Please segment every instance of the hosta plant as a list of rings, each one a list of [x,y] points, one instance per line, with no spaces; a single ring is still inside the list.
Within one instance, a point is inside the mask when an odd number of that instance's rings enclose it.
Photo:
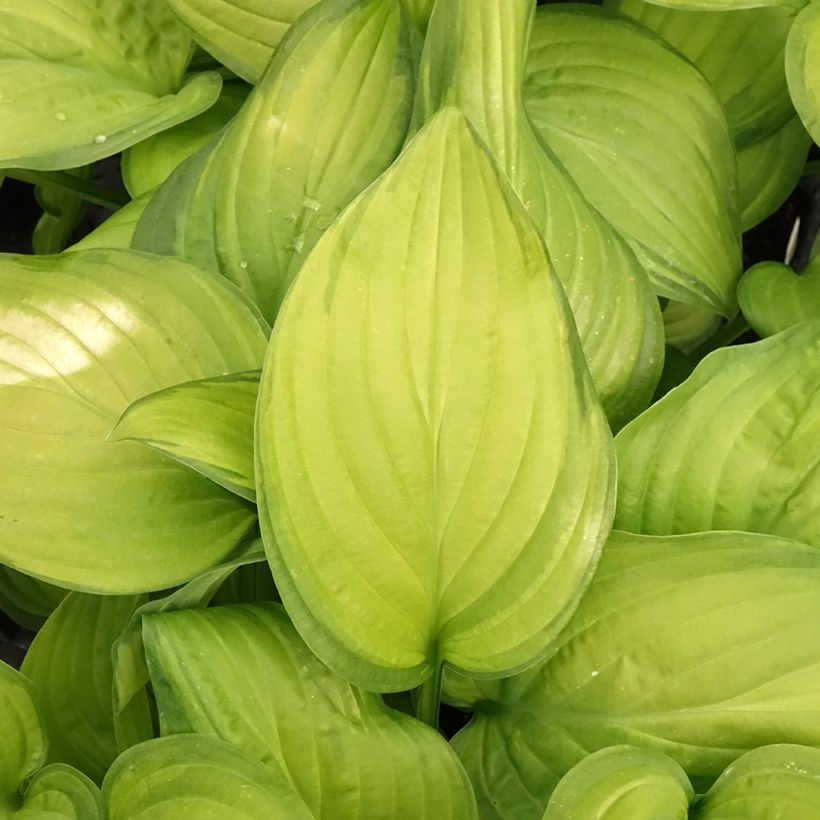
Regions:
[[[0,816],[47,820],[245,819],[503,820],[810,820],[820,813],[820,518],[820,254],[809,260],[818,218],[809,211],[773,257],[743,255],[742,236],[817,183],[812,143],[820,139],[820,6],[816,0],[605,0],[603,5],[486,0],[5,0],[0,1],[0,164],[8,195],[31,184],[42,211],[27,251],[0,255],[0,630],[27,644],[21,663],[0,665]]]

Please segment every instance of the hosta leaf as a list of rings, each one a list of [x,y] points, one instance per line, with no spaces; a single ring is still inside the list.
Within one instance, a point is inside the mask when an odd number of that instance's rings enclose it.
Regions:
[[[215,102],[222,81],[215,73],[197,76],[180,89],[190,49],[190,38],[163,0],[47,0],[33,5],[29,0],[5,0],[0,11],[0,28],[4,34],[0,50],[0,117],[7,124],[0,135],[0,167],[21,167],[45,170],[76,167],[115,153],[163,129],[194,116]]]
[[[370,817],[386,820],[411,817],[415,820],[468,820],[476,815],[470,786],[449,745],[431,729],[414,719],[386,707],[379,696],[358,690],[323,667],[298,636],[281,607],[274,605],[191,610],[146,617],[143,622],[146,648],[163,734],[197,732],[228,741],[274,770],[283,770],[314,816],[334,820]]]
[[[256,83],[262,76],[275,49],[293,22],[306,10],[316,4],[317,0],[168,0],[168,4],[191,29],[198,43],[235,73],[249,82]]]
[[[259,820],[263,818],[295,820],[312,820],[313,816],[287,782],[281,775],[251,759],[239,749],[213,738],[190,735],[155,739],[129,749],[112,766],[104,783],[103,796],[108,820],[179,820],[182,816],[197,820],[215,816],[222,820]]]
[[[70,764],[97,782],[101,781],[118,752],[114,728],[112,696],[112,645],[130,620],[134,611],[144,600],[144,596],[97,596],[73,592],[68,594],[36,636],[23,663],[22,671],[35,685],[39,693],[43,724],[49,737],[48,761]],[[141,713],[134,711],[134,718],[142,721],[148,738],[152,734],[146,700],[141,705]]]
[[[766,8],[696,11],[685,8],[668,8],[641,0],[607,0],[606,6],[630,17],[651,29],[692,61],[708,79],[724,106],[736,144],[743,147],[770,135],[794,115],[785,78],[784,55],[786,39],[794,18],[794,11],[787,8],[774,6]]]
[[[537,129],[569,171],[594,206],[627,238],[662,296],[707,307],[729,316],[734,310],[734,290],[741,264],[735,157],[723,109],[706,79],[687,61],[632,22],[591,7],[548,6],[539,10],[534,24],[525,91],[526,106]]]
[[[405,138],[414,87],[412,33],[396,0],[330,0],[306,15],[291,29],[263,78],[214,150],[197,155],[168,180],[169,194],[163,188],[144,216],[147,229],[138,228],[135,246],[175,254],[219,271],[244,289],[271,322],[303,258],[340,210],[394,160]],[[164,239],[157,245],[153,233],[158,222]]]
[[[774,816],[788,820],[807,820],[820,815],[820,750],[791,744],[779,744],[753,750],[742,756],[727,769],[693,811],[693,820],[769,820]]]
[[[680,766],[663,754],[633,746],[621,746],[605,748],[583,759],[559,782],[548,804],[543,820],[688,820],[689,805],[694,796],[691,784]]]
[[[256,371],[185,383],[144,397],[128,408],[110,435],[109,440],[136,440],[149,445],[188,466],[227,489],[251,501],[255,500],[254,461],[254,420],[260,373]]]
[[[38,580],[5,566],[0,565],[0,609],[9,615],[18,623],[27,628],[35,631],[40,628],[49,615],[66,595],[67,590]]]
[[[135,199],[159,186],[186,159],[212,140],[219,130],[234,117],[247,97],[249,89],[247,85],[238,83],[228,83],[222,86],[222,92],[215,104],[200,115],[134,145],[123,154],[122,163],[123,180],[130,195]]]
[[[820,322],[804,323],[762,342],[719,350],[706,357],[689,379],[630,424],[617,437],[619,476],[617,527],[635,532],[662,534],[716,530],[741,530],[772,533],[820,546],[820,517],[817,500],[820,489],[820,469],[816,457],[816,439],[820,415],[820,395],[817,390],[820,366]]]
[[[665,337],[668,344],[686,353],[691,352],[716,331],[720,324],[720,317],[711,309],[674,301],[669,301],[663,311]]]
[[[149,682],[149,674],[145,661],[142,637],[142,617],[146,615],[183,609],[206,607],[223,584],[240,568],[265,561],[264,548],[260,539],[256,539],[240,551],[238,555],[219,564],[166,596],[149,601],[136,609],[127,625],[113,644],[112,655],[114,668],[113,689],[113,703],[116,727],[122,729],[118,721],[119,715],[128,714],[128,707]]]
[[[626,244],[585,199],[578,188],[534,132],[524,108],[522,87],[533,3],[525,0],[504,3],[440,0],[429,26],[422,63],[416,117],[420,121],[447,103],[462,109],[495,155],[544,237],[557,273],[566,291],[597,391],[613,428],[617,429],[648,405],[663,362],[663,337],[658,305],[643,269]]]
[[[123,251],[84,251],[56,257],[6,257],[1,260],[2,278],[0,289],[0,443],[4,468],[0,485],[0,561],[61,586],[111,593],[127,593],[168,587],[201,572],[230,551],[254,521],[254,513],[241,499],[139,443],[105,441],[120,415],[136,399],[179,382],[257,368],[266,344],[265,325],[233,286],[180,261]]]
[[[280,316],[262,376],[257,415],[257,489],[264,540],[282,598],[304,638],[323,660],[349,679],[370,688],[396,691],[420,684],[443,662],[482,674],[500,673],[534,661],[569,615],[590,576],[609,525],[613,463],[606,422],[595,397],[561,287],[551,271],[538,233],[461,113],[446,108],[428,123],[391,169],[334,224],[304,266]]]
[[[750,9],[773,6],[777,6],[797,10],[803,7],[809,0],[664,0],[660,2],[654,0],[659,5],[681,10],[721,12]]]
[[[614,533],[604,550],[599,569],[580,606],[544,664],[524,674],[495,683],[488,695],[496,701],[476,704],[473,721],[452,741],[472,780],[483,818],[539,819],[551,793],[562,776],[590,752],[624,743],[668,754],[686,771],[696,791],[703,792],[725,767],[745,751],[765,744],[784,742],[820,746],[820,729],[815,718],[820,705],[820,635],[805,627],[820,617],[820,552],[813,548],[768,536],[740,533],[711,533],[661,538]]]
[[[739,192],[742,211],[741,217],[742,229],[746,231],[758,224],[777,210],[794,190],[804,170],[811,140],[798,116],[794,116],[779,129],[769,136],[738,151]]]
[[[436,0],[401,0],[406,11],[414,22],[419,30],[425,32],[435,1]]]
[[[89,779],[67,765],[57,764],[41,768],[46,755],[47,743],[36,704],[34,688],[28,679],[4,663],[0,662],[0,793],[0,809],[4,818],[26,820],[97,820],[100,816],[99,792]]]
[[[749,269],[741,280],[738,290],[738,298],[744,315],[756,332],[762,337],[773,336],[781,331],[807,320],[820,319],[820,255],[816,255],[802,274],[797,274],[787,265],[775,262],[762,262]]]
[[[33,231],[32,242],[34,253],[40,254],[59,253],[65,248],[72,233],[81,221],[86,209],[86,202],[74,192],[57,185],[40,185],[35,188],[35,195],[38,203],[44,211]],[[85,167],[71,172],[79,177],[87,179],[90,174],[90,167]]]
[[[136,227],[153,196],[153,192],[148,192],[127,204],[115,212],[94,230],[67,250],[72,251],[102,248],[126,249],[130,247]]]
[[[815,141],[820,143],[820,4],[813,2],[806,6],[797,17],[793,25],[787,41],[785,66],[789,89],[794,105],[807,129]]]

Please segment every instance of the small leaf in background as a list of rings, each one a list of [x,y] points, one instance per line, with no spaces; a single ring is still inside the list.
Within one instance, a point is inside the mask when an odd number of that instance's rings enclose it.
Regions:
[[[446,104],[459,107],[487,144],[540,229],[556,271],[566,291],[594,383],[612,428],[617,429],[647,407],[663,364],[663,342],[660,310],[644,270],[622,238],[589,204],[557,160],[536,136],[525,110],[522,89],[533,5],[529,0],[475,3],[470,0],[439,0],[429,26],[422,60],[415,118],[419,123]]]
[[[129,406],[109,436],[111,441],[132,440],[142,442],[186,465],[225,488],[251,501],[255,501],[254,458],[254,422],[260,375],[258,371],[184,383],[146,396]]]
[[[161,185],[182,162],[212,140],[217,134],[237,113],[247,98],[250,89],[245,83],[224,83],[220,96],[214,104],[204,112],[193,118],[142,141],[125,151],[122,158],[122,173],[125,186],[131,196],[135,199]]]
[[[198,820],[207,816],[227,820],[313,820],[314,816],[282,775],[248,757],[242,750],[214,738],[191,735],[183,735],[152,740],[129,749],[111,767],[104,783],[103,794],[107,820],[179,820],[184,817]]]
[[[32,241],[34,253],[39,254],[59,253],[65,248],[72,233],[81,221],[86,209],[86,202],[74,192],[56,185],[40,185],[35,188],[35,195],[38,203],[44,211],[33,232]],[[90,165],[68,173],[71,173],[85,179],[89,178],[91,170]]]
[[[6,124],[0,134],[0,166],[47,170],[77,167],[111,155],[157,132],[197,115],[215,102],[222,82],[217,73],[200,74],[181,86],[190,50],[190,38],[163,0],[62,0],[33,4],[28,0],[6,0],[0,10],[0,28],[4,34],[0,48],[0,117]]]
[[[654,751],[633,746],[614,746],[589,755],[569,771],[560,781],[552,795],[542,820],[688,820],[688,809],[694,793],[685,772],[671,759]]]
[[[720,530],[738,530],[776,534],[820,547],[820,466],[817,462],[815,444],[820,422],[820,395],[816,389],[820,375],[820,321],[802,324],[761,342],[717,350],[702,360],[690,378],[626,427],[617,437],[619,480],[616,527],[634,532],[666,534]]]
[[[737,198],[736,160],[725,114],[711,86],[691,64],[632,22],[589,6],[566,7],[555,5],[542,7],[535,16],[524,97],[534,125],[592,203],[630,243],[661,296],[708,307],[728,317],[735,310],[734,291],[741,269],[739,209]]]
[[[820,617],[820,551],[802,544],[749,533],[709,533],[672,537],[648,537],[613,532],[586,596],[545,662],[531,671],[500,681],[470,684],[480,694],[471,723],[451,741],[472,779],[482,818],[539,820],[558,781],[588,754],[612,745],[629,744],[669,755],[685,770],[696,792],[702,793],[743,752],[769,743],[795,743],[820,747],[820,633],[806,627]]]
[[[291,26],[302,13],[316,4],[318,0],[168,0],[168,5],[192,31],[195,39],[202,47],[239,76],[252,84],[260,80],[277,46]]]
[[[47,761],[70,764],[99,784],[118,752],[113,713],[112,690],[113,677],[112,646],[146,596],[97,596],[73,592],[68,594],[35,637],[23,663],[22,671],[37,687],[43,723],[49,739]],[[144,740],[153,736],[147,698],[130,713],[133,723],[131,734]]]
[[[325,235],[300,272],[277,323],[263,371],[257,414],[257,488],[263,537],[282,599],[307,643],[334,670],[362,686],[383,692],[418,687],[446,663],[482,674],[501,673],[534,662],[571,613],[590,578],[610,523],[614,464],[607,425],[591,383],[569,309],[533,222],[460,112],[448,107],[433,117],[384,176],[350,207]]]
[[[3,275],[0,290],[0,419],[3,472],[0,481],[0,559],[8,565],[62,586],[108,593],[125,593],[165,588],[202,572],[230,551],[254,522],[255,513],[245,502],[183,466],[138,443],[105,441],[120,415],[137,398],[181,382],[258,368],[266,345],[266,326],[251,305],[227,282],[179,261],[125,251],[85,251],[54,257],[6,257],[0,260]]]
[[[326,669],[302,642],[280,605],[244,606],[167,613],[143,618],[145,644],[163,735],[196,732],[228,741],[275,772],[282,770],[311,811],[310,817],[338,820],[377,817],[381,820],[468,820],[476,816],[474,801],[465,775],[447,742],[429,727],[384,705],[379,696],[358,690]]]
[[[806,128],[816,142],[820,143],[820,4],[813,2],[805,6],[794,22],[787,41],[785,64],[789,90],[794,104]]]
[[[195,156],[170,177],[147,210],[135,236],[135,246],[180,256],[218,271],[241,287],[259,306],[265,318],[273,322],[282,299],[305,256],[343,207],[387,168],[399,152],[407,131],[414,87],[414,36],[396,0],[329,0],[304,17],[289,32],[261,81],[214,149]],[[156,225],[163,238],[157,243]]]
[[[778,744],[755,749],[742,756],[724,772],[705,797],[698,801],[692,813],[692,820],[770,820],[775,816],[788,820],[812,820],[820,815],[820,749],[790,744]]]
[[[738,297],[744,316],[755,331],[762,337],[772,336],[792,326],[808,320],[820,319],[820,254],[817,254],[802,273],[798,274],[789,266],[776,262],[759,263],[748,270],[741,280],[738,290]]]
[[[237,555],[213,567],[164,597],[155,598],[136,609],[128,623],[114,642],[112,647],[113,671],[113,707],[115,726],[123,736],[128,726],[121,726],[120,715],[126,715],[125,721],[132,710],[129,706],[147,685],[150,679],[145,660],[142,636],[142,619],[144,615],[208,606],[223,585],[240,569],[265,561],[264,548],[260,539],[256,539],[246,546],[239,548]],[[127,748],[120,744],[121,751]]]
[[[663,309],[664,329],[667,344],[672,346],[684,353],[690,353],[716,332],[720,324],[720,317],[712,309],[670,300]]]
[[[43,767],[48,744],[41,722],[34,687],[27,678],[4,663],[0,662],[0,794],[0,806],[4,817],[28,820],[99,820],[101,816],[100,796],[96,786],[84,775],[67,765],[57,764]]]
[[[0,609],[25,628],[35,631],[40,628],[47,618],[69,591],[44,582],[8,567],[0,565]]]

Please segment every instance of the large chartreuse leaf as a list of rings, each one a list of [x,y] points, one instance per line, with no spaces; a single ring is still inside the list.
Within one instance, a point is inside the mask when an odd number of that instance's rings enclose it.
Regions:
[[[396,0],[328,0],[308,13],[290,30],[262,80],[216,146],[184,163],[168,181],[149,207],[135,238],[135,245],[160,252],[176,254],[221,272],[241,287],[272,322],[287,288],[306,254],[342,208],[392,163],[405,138],[413,94],[413,33]]]
[[[210,53],[241,77],[255,84],[262,76],[275,49],[291,25],[304,11],[316,4],[317,0],[168,0],[168,4],[191,29],[197,42]]]
[[[590,6],[544,6],[535,17],[525,88],[526,107],[538,131],[567,168],[593,205],[626,237],[648,271],[659,294],[711,308],[728,316],[734,309],[734,289],[741,265],[735,155],[725,113],[709,83],[690,63],[634,23]]]
[[[136,399],[176,383],[259,367],[266,343],[266,327],[256,312],[229,282],[179,261],[125,251],[85,251],[54,257],[5,257],[0,260],[0,458],[0,561],[28,573],[70,587],[93,591],[128,593],[168,587],[201,572],[229,552],[252,524],[255,512],[241,499],[140,443],[105,441],[120,415]]]
[[[654,751],[633,746],[620,745],[604,749],[585,758],[568,772],[558,784],[550,799],[542,820],[688,820],[688,809],[694,794],[685,772],[669,757]]]
[[[262,531],[281,596],[305,640],[330,667],[363,686],[384,691],[408,689],[429,678],[444,662],[480,674],[498,674],[533,662],[568,618],[591,575],[610,523],[614,464],[606,421],[596,399],[561,286],[552,272],[537,230],[463,116],[451,107],[437,114],[411,143],[394,166],[340,217],[305,263],[279,317],[264,368],[257,411],[256,476]]]
[[[710,82],[724,106],[736,145],[741,147],[767,136],[780,127],[794,114],[786,82],[784,63],[785,42],[794,18],[794,11],[781,7],[756,8],[721,12],[668,8],[641,0],[607,0],[605,5],[636,20],[651,29],[692,61]]]
[[[820,319],[820,254],[817,254],[801,274],[796,274],[792,268],[782,263],[772,262],[759,263],[748,270],[741,280],[738,290],[738,298],[745,318],[760,336],[767,337],[807,320]]]
[[[198,576],[167,595],[148,601],[136,609],[128,622],[114,642],[111,652],[113,663],[113,709],[116,729],[125,729],[118,740],[121,751],[123,749],[131,714],[140,707],[131,707],[132,702],[139,697],[149,681],[149,673],[146,665],[142,637],[142,617],[147,615],[176,610],[206,607],[229,578],[239,570],[265,561],[264,548],[260,539],[256,539],[241,549],[235,557],[230,558]],[[121,716],[127,725],[121,725]]]
[[[713,529],[773,533],[820,546],[820,514],[817,502],[820,485],[820,468],[816,456],[816,442],[820,421],[820,321],[804,323],[764,341],[715,351],[703,360],[691,377],[623,430],[617,438],[619,473],[617,527],[631,531],[655,534],[698,532]]]
[[[128,408],[110,435],[109,440],[139,440],[185,464],[229,490],[251,501],[255,500],[254,457],[254,421],[260,374],[256,371],[185,383],[144,397]]]
[[[65,596],[68,590],[38,580],[8,567],[0,565],[0,609],[21,625],[34,631],[40,628],[47,618]]]
[[[812,2],[802,10],[795,21],[788,38],[786,50],[786,74],[793,103],[807,129],[815,141],[820,143],[820,3]]]
[[[473,782],[483,818],[539,819],[559,779],[589,753],[623,742],[670,755],[685,771],[700,793],[742,752],[764,744],[784,742],[820,746],[820,727],[815,719],[820,706],[820,632],[806,628],[820,616],[820,551],[770,536],[741,533],[710,533],[673,537],[646,537],[615,533],[607,544],[593,582],[547,660],[534,670],[487,685],[471,683],[469,699],[477,700],[473,721],[452,740]]]
[[[96,787],[86,776],[64,764],[54,764],[43,767],[48,745],[36,703],[35,691],[31,683],[21,674],[0,661],[0,792],[0,814],[3,818],[25,820],[97,820],[101,817],[99,793]]]
[[[624,241],[584,198],[582,193],[535,133],[524,108],[522,88],[533,5],[529,0],[499,3],[494,0],[440,0],[429,25],[422,62],[416,119],[422,120],[444,105],[455,105],[463,111],[492,151],[541,231],[570,302],[593,380],[612,426],[617,429],[648,405],[663,363],[662,328],[658,305],[643,269]]]
[[[234,746],[214,738],[194,735],[182,735],[154,740],[133,747],[120,756],[111,768],[104,783],[103,792],[107,820],[208,820],[213,817],[223,820],[313,820],[314,816],[281,773],[262,765]]]
[[[302,642],[280,605],[241,606],[164,613],[143,618],[144,638],[163,734],[198,732],[233,743],[251,757],[276,770],[283,770],[316,819],[339,820],[362,818],[432,820],[468,820],[476,815],[474,801],[466,776],[450,748],[438,734],[415,719],[386,707],[379,696],[361,691],[329,672]]]
[[[131,619],[135,609],[143,603],[145,596],[99,596],[72,592],[63,600],[34,639],[22,666],[22,672],[35,684],[39,695],[43,723],[49,738],[48,761],[70,764],[97,782],[101,782],[109,766],[117,756],[118,748],[115,732],[112,695],[113,670],[112,646]],[[147,700],[135,704],[129,715],[132,726],[129,734],[143,740],[152,736]]]
[[[771,820],[776,817],[780,820],[812,820],[820,815],[820,750],[792,744],[777,744],[750,751],[737,760],[725,771],[703,799],[699,801],[692,814],[692,820]]]
[[[216,100],[222,80],[214,73],[198,75],[181,86],[190,50],[190,37],[163,0],[5,0],[0,7],[0,29],[4,34],[0,49],[0,118],[5,123],[0,135],[0,167],[19,167],[48,170],[82,165],[113,154],[157,132],[200,113]]]

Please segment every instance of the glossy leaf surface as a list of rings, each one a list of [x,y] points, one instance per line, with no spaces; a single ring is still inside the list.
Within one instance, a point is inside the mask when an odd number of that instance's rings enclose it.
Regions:
[[[386,692],[420,685],[443,662],[482,674],[496,674],[534,661],[567,618],[590,577],[610,521],[613,463],[606,423],[591,384],[569,311],[534,225],[460,113],[446,108],[429,122],[394,166],[331,227],[300,273],[277,324],[263,373],[257,415],[257,483],[262,531],[282,598],[305,640],[327,664],[358,684]]]
[[[231,279],[255,301],[271,323],[289,285],[308,251],[345,205],[392,163],[405,138],[414,88],[413,34],[396,0],[332,0],[316,8],[292,28],[261,81],[214,150],[196,155],[172,176],[149,207],[135,236],[135,246],[188,258]]]
[[[132,440],[144,443],[188,466],[225,488],[251,501],[255,500],[254,459],[254,421],[260,374],[254,372],[189,382],[146,396],[128,408],[110,435],[109,440]]]
[[[756,749],[743,755],[724,772],[709,792],[696,806],[691,820],[769,820],[774,816],[787,820],[807,820],[820,815],[820,749],[789,744],[779,744]]]
[[[21,167],[45,170],[75,167],[111,155],[163,129],[200,113],[215,101],[222,81],[217,74],[199,75],[180,88],[190,49],[190,38],[163,0],[46,0],[34,4],[26,0],[5,0],[0,11],[0,28],[4,34],[0,50],[0,116],[6,125],[0,134],[0,167]]]
[[[228,553],[252,524],[255,513],[240,499],[182,466],[138,443],[105,441],[120,415],[136,398],[180,382],[258,367],[266,344],[266,327],[250,305],[227,282],[180,262],[130,252],[86,251],[55,257],[4,257],[1,264],[0,324],[3,334],[0,349],[0,451],[4,469],[0,484],[0,558],[12,567],[64,586],[110,593],[126,593],[167,587],[197,574]]]
[[[168,0],[168,4],[191,29],[196,40],[201,46],[245,80],[254,84],[261,78],[275,49],[293,22],[305,11],[316,4],[317,0]]]
[[[738,289],[738,298],[745,317],[760,336],[767,337],[807,320],[820,319],[820,255],[816,255],[806,269],[799,274],[785,264],[770,262],[759,263],[748,270],[742,279]]]
[[[525,110],[522,89],[533,4],[525,0],[502,3],[488,1],[444,0],[438,3],[427,33],[415,119],[421,122],[445,104],[459,106],[487,144],[539,227],[570,303],[593,380],[613,429],[620,427],[648,405],[663,362],[662,330],[658,305],[643,269],[624,241],[594,209],[534,131]]]
[[[379,696],[358,690],[326,669],[304,645],[280,606],[244,606],[167,613],[144,618],[144,640],[164,734],[198,732],[230,742],[274,770],[281,768],[315,817],[335,820],[375,816],[383,820],[411,817],[423,820],[467,820],[475,816],[475,804],[465,775],[448,744],[433,730],[414,719],[386,707]]]
[[[588,754],[615,744],[629,744],[670,755],[685,771],[697,792],[703,792],[742,752],[765,744],[781,742],[820,746],[820,730],[814,717],[820,705],[820,636],[805,627],[820,615],[820,551],[774,537],[740,533],[713,533],[661,538],[612,533],[594,579],[575,614],[544,664],[522,675],[487,684],[472,683],[475,717],[452,741],[473,782],[482,818],[539,819],[560,778]]]
[[[820,6],[816,3],[809,3],[799,14],[793,25],[787,42],[786,55],[786,72],[789,90],[794,104],[806,128],[816,142],[820,143]]]
[[[107,820],[178,820],[183,817],[199,820],[216,816],[222,820],[286,820],[313,820],[313,816],[282,775],[248,757],[240,749],[213,738],[194,735],[184,735],[153,740],[129,749],[112,766],[102,788]]]
[[[128,623],[134,611],[144,601],[144,596],[96,596],[73,592],[65,598],[36,636],[24,660],[22,671],[37,687],[44,726],[49,738],[48,761],[70,764],[99,783],[118,752],[113,719],[112,686],[113,677],[112,646]],[[150,718],[146,700],[132,716],[143,724],[133,729],[151,735]]]
[[[621,431],[616,440],[619,459],[618,527],[634,532],[666,534],[712,530],[740,530],[772,533],[820,546],[820,517],[817,504],[820,476],[814,444],[820,422],[820,396],[817,389],[820,360],[820,322],[804,323],[762,342],[718,350],[706,357],[686,382]]]
[[[735,157],[725,115],[710,85],[692,65],[633,23],[591,7],[546,6],[536,14],[524,91],[527,109],[537,130],[574,178],[590,201],[629,241],[660,295],[710,308],[727,315],[734,310],[734,287],[740,272],[740,236]]]
[[[615,746],[604,749],[585,758],[565,775],[554,790],[542,820],[688,820],[689,805],[694,795],[691,785],[681,767],[665,755],[635,746]]]

